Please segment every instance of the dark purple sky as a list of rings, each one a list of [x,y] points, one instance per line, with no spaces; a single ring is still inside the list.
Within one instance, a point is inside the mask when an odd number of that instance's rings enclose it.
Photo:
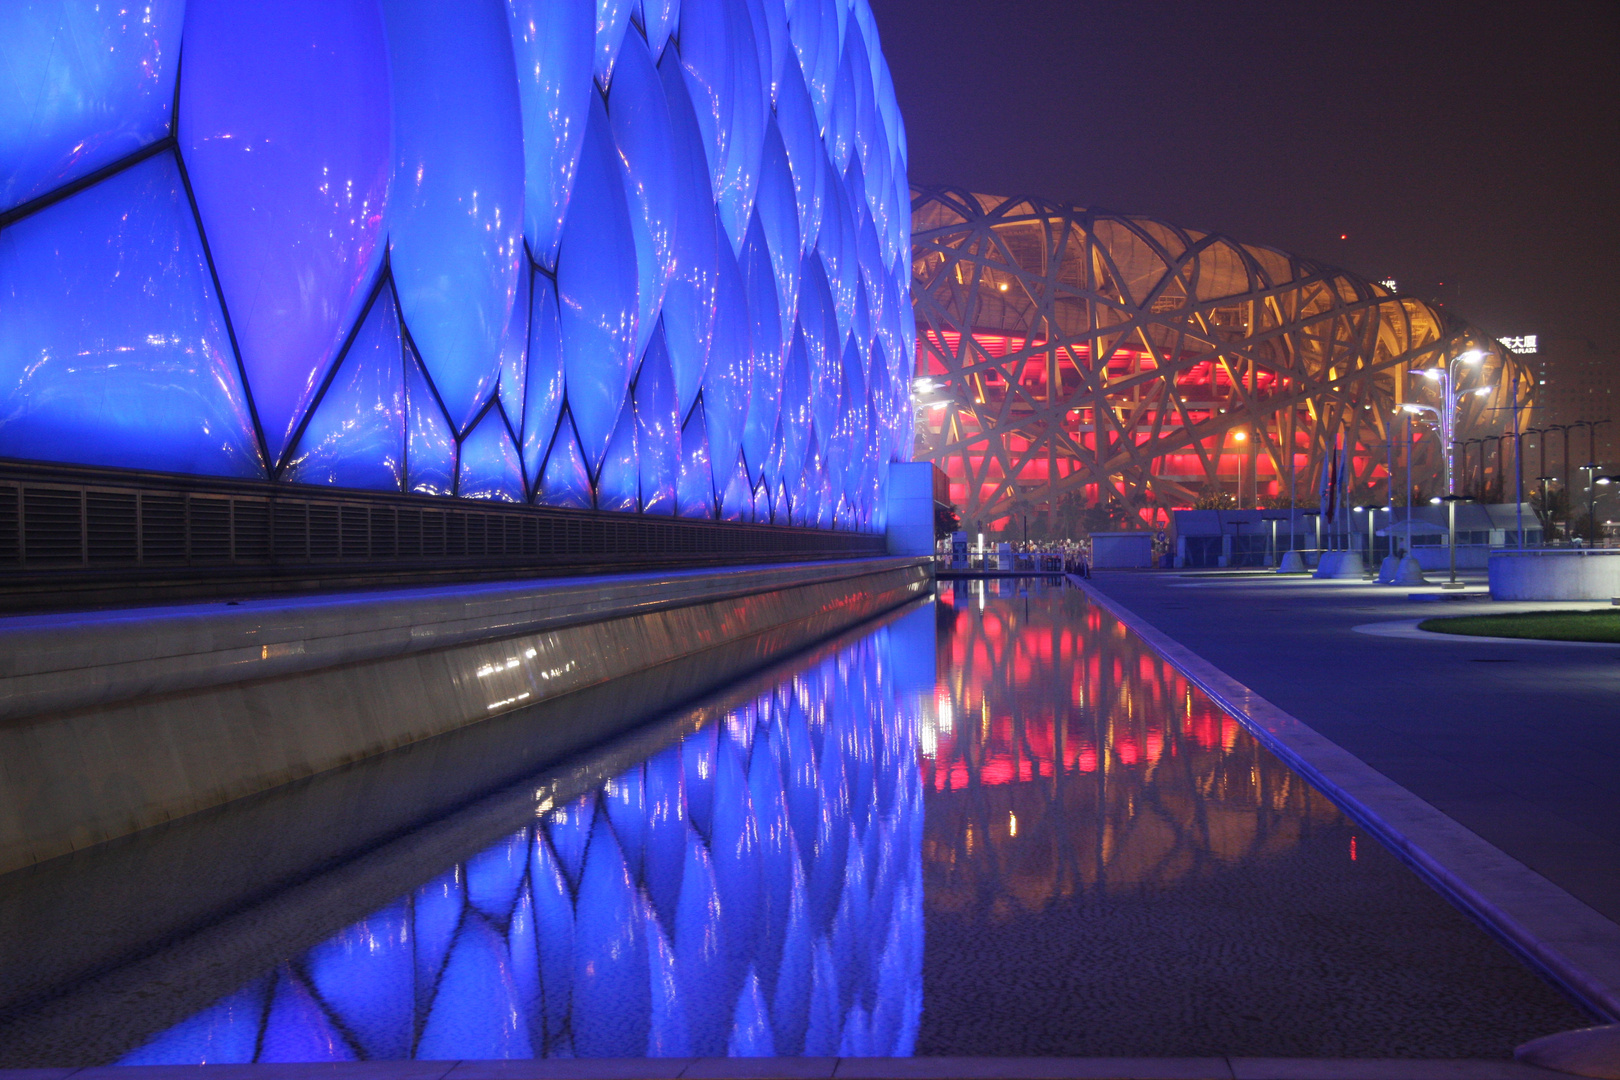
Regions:
[[[912,182],[948,183],[997,194],[1038,194],[1117,211],[1146,214],[1321,259],[1432,297],[1497,335],[1527,333],[1593,339],[1606,354],[1620,349],[1620,5],[1609,3],[1455,3],[1024,0],[871,0],[908,127]]]

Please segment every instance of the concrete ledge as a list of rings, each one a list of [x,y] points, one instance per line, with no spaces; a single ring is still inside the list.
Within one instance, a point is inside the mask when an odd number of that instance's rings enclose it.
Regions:
[[[1620,596],[1620,549],[1539,549],[1495,551],[1490,554],[1488,569],[1491,596],[1497,600],[1591,600],[1604,601]]]
[[[1620,927],[1273,704],[1085,582],[1070,577],[1090,598],[1143,638],[1247,728],[1267,748],[1369,830],[1398,857],[1597,1016],[1610,1021],[1620,1019]]]
[[[906,565],[917,560],[877,559],[519,581],[96,611],[0,617],[0,720],[50,711],[64,711],[136,697],[297,673],[674,607],[868,575],[885,565]]]
[[[930,585],[926,561],[901,558],[378,594],[229,606],[18,618],[0,623],[0,652],[23,687],[12,694],[13,713],[0,724],[0,872],[15,869],[641,670],[813,619],[825,635],[923,594]]]
[[[107,1066],[83,1068],[0,1070],[0,1080],[218,1080],[800,1080],[807,1077],[834,1080],[909,1080],[926,1077],[941,1080],[1558,1080],[1568,1075],[1509,1061],[1490,1060],[1213,1058],[1048,1058],[921,1057],[913,1058],[704,1058],[483,1061],[421,1061],[190,1066]]]

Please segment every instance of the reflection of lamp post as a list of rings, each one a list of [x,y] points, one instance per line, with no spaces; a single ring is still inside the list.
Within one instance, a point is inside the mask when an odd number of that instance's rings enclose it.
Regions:
[[[1456,579],[1456,507],[1458,502],[1473,501],[1467,496],[1452,494],[1436,498],[1430,501],[1436,503],[1444,502],[1448,507],[1448,539],[1450,571],[1448,580],[1440,586],[1444,589],[1460,589],[1465,586]]]

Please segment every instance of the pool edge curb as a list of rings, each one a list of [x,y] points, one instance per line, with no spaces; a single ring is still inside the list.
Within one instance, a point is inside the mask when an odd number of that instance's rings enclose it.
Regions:
[[[1620,927],[1546,878],[1510,856],[1172,638],[1086,580],[1070,575],[1069,579],[1093,601],[1138,635],[1244,725],[1262,744],[1364,826],[1429,883],[1602,1020],[1620,1022]]]
[[[1570,1075],[1511,1060],[1477,1059],[1421,1059],[1261,1058],[1236,1056],[1141,1058],[1009,1057],[1003,1058],[942,1056],[903,1058],[732,1059],[728,1058],[467,1060],[181,1066],[98,1066],[0,1070],[0,1080],[204,1080],[510,1080],[869,1080],[1553,1080]]]

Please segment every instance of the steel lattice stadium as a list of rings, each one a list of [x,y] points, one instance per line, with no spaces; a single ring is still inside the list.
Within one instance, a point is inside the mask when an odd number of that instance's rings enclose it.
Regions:
[[[1522,424],[1533,385],[1527,369],[1487,335],[1436,307],[1311,260],[1142,217],[1086,210],[1035,198],[1000,198],[936,187],[913,192],[913,301],[917,324],[917,455],[944,468],[964,523],[997,531],[1029,521],[1044,532],[1088,509],[1120,522],[1164,522],[1167,510],[1223,493],[1245,507],[1293,498],[1314,503],[1324,455],[1341,437],[1352,450],[1349,491],[1384,502],[1392,421],[1400,440],[1402,402],[1438,403],[1435,382],[1408,377],[1475,348],[1486,355],[1459,379],[1464,396],[1457,436],[1510,430],[1515,410]],[[1439,463],[1436,437],[1414,426],[1414,478],[1430,483]]]

